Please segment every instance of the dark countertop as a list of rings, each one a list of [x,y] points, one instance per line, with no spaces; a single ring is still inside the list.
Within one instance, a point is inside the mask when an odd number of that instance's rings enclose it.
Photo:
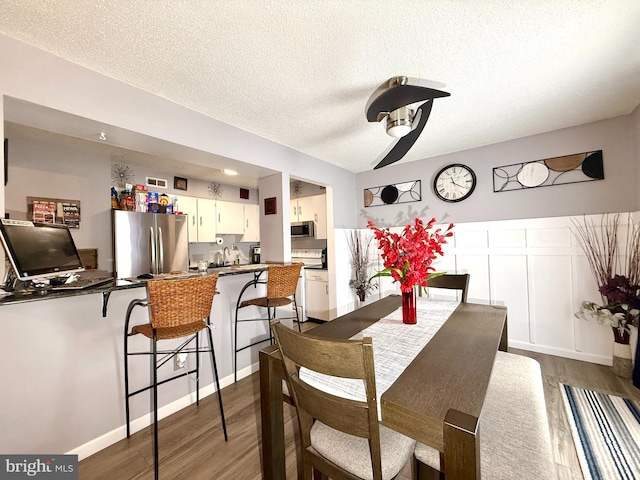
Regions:
[[[89,288],[78,290],[37,292],[33,290],[22,291],[0,296],[0,306],[18,303],[64,298],[101,293],[107,299],[111,292],[116,291],[144,287],[148,281],[144,279],[116,279],[112,282]],[[250,264],[248,265],[235,265],[222,267],[210,268],[207,270],[207,274],[211,274],[218,273],[220,277],[231,275],[260,272],[268,269],[268,264]],[[195,271],[176,275],[168,274],[155,275],[153,279],[163,279],[196,277],[202,274]]]

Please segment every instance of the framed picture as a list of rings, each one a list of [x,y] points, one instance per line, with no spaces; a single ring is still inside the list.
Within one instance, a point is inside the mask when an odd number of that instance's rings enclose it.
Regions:
[[[265,215],[277,214],[277,204],[276,197],[271,197],[269,198],[265,198],[264,202],[265,208]]]
[[[188,182],[187,178],[178,177],[174,177],[174,189],[179,190],[187,191],[187,188]]]
[[[64,224],[73,229],[80,229],[80,215],[81,209],[79,200],[74,200],[51,198],[33,197],[27,196],[27,218],[36,222],[47,223]]]

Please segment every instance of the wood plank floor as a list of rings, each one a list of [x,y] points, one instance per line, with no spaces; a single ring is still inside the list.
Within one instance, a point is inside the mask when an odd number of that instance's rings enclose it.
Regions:
[[[259,379],[256,373],[222,390],[229,440],[224,442],[215,394],[202,399],[199,406],[192,405],[162,420],[159,427],[160,463],[160,476],[165,479],[218,479],[249,480],[261,478]],[[559,480],[574,480],[583,479],[559,391],[560,382],[606,392],[640,401],[640,390],[634,388],[630,380],[621,379],[613,375],[609,367],[520,350],[511,350],[516,353],[532,357],[539,361],[542,368],[548,414]],[[79,479],[84,480],[98,479],[103,480],[153,479],[152,427],[149,427],[81,461],[79,465]],[[285,404],[285,427],[287,470],[287,479],[297,479],[296,424],[295,409]],[[407,464],[398,478],[402,480],[410,480],[410,469]],[[306,323],[306,329],[312,328],[314,324]]]

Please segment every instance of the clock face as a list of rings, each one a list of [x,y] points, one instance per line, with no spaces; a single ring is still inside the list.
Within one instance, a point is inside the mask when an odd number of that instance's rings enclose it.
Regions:
[[[461,164],[453,164],[445,167],[436,174],[433,185],[435,194],[444,201],[451,202],[456,202],[461,201],[469,197],[474,191],[476,184],[476,174],[468,167]]]

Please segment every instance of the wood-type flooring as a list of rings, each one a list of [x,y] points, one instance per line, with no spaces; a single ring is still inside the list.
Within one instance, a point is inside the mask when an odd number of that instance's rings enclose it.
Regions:
[[[215,394],[202,399],[199,406],[192,405],[162,420],[159,427],[160,463],[160,476],[164,479],[189,479],[252,480],[261,478],[259,375],[255,373],[222,390],[229,437],[228,442],[224,442]],[[627,397],[640,401],[640,390],[635,388],[629,380],[619,378],[612,374],[610,367],[521,350],[510,351],[537,359],[541,364],[555,461],[559,480],[574,480],[583,479],[557,384],[565,383]],[[104,480],[153,479],[152,427],[149,427],[81,461],[79,467],[79,480]],[[285,424],[287,479],[297,479],[297,461],[296,444],[297,426],[294,408],[285,404]],[[411,479],[409,464],[399,475],[399,480]],[[315,325],[307,322],[304,326],[307,330]]]

